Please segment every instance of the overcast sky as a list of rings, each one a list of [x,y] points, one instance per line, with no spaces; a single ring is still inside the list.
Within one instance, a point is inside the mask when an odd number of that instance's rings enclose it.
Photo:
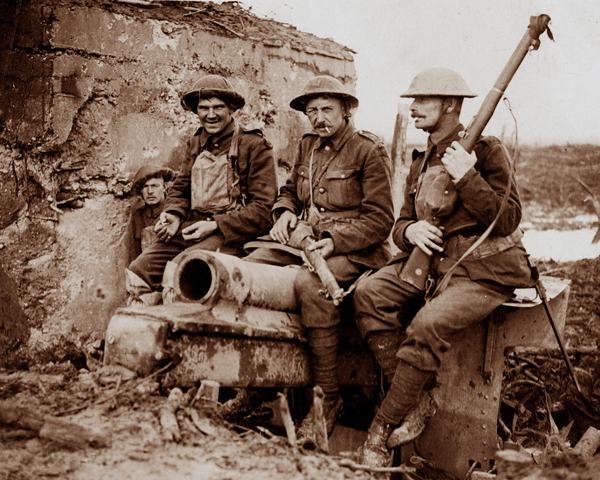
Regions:
[[[459,71],[478,97],[466,101],[463,111],[463,123],[468,124],[526,31],[530,15],[548,14],[552,20],[551,27],[556,43],[543,34],[540,50],[528,54],[506,92],[518,121],[519,138],[522,143],[600,143],[599,111],[600,107],[600,3],[596,0],[284,0],[243,0],[243,4],[257,14],[295,25],[300,30],[333,40],[356,51],[355,64],[358,79],[356,92],[361,104],[356,116],[356,125],[391,140],[398,103],[409,100],[398,98],[419,71],[433,66],[446,67]],[[509,136],[514,132],[514,125],[502,102],[484,133]],[[422,141],[424,137],[410,123],[408,129],[409,141]]]

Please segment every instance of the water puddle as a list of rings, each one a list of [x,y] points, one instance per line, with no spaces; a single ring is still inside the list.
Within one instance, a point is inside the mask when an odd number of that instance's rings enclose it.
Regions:
[[[589,229],[567,230],[562,231],[556,230],[526,230],[522,241],[525,247],[532,258],[540,260],[553,260],[559,262],[575,261],[577,260],[595,258],[600,255],[600,242],[595,244],[591,243],[598,228],[591,228]]]

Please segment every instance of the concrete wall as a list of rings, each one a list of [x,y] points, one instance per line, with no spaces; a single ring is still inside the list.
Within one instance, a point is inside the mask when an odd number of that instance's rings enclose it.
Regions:
[[[327,52],[313,47],[315,37],[306,35],[307,44],[302,47],[302,34],[293,30],[295,42],[234,35],[198,19],[180,6],[172,5],[150,11],[120,4],[53,0],[16,2],[0,0],[0,65],[2,77],[0,104],[0,187],[3,201],[0,207],[0,260],[6,272],[18,285],[18,294],[30,328],[21,340],[31,354],[54,348],[66,338],[78,342],[100,338],[113,311],[124,303],[124,269],[129,262],[130,181],[134,172],[146,162],[178,168],[185,141],[199,126],[196,116],[181,109],[179,97],[201,74],[216,73],[228,76],[247,101],[247,106],[236,115],[246,126],[262,128],[275,149],[280,169],[280,182],[286,177],[286,165],[292,165],[296,143],[309,126],[304,117],[287,106],[314,74],[332,74],[353,89],[356,77],[351,54],[331,41]],[[60,203],[70,199],[79,200],[80,208],[71,208],[78,203]]]

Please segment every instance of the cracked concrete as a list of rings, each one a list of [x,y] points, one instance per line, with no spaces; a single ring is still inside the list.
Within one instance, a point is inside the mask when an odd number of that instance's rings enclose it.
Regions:
[[[11,321],[26,324],[20,343],[24,357],[48,358],[62,342],[80,344],[100,338],[113,311],[124,303],[124,268],[129,264],[131,178],[142,164],[161,164],[177,169],[188,137],[198,128],[197,116],[182,109],[179,96],[201,75],[212,73],[226,75],[245,97],[248,105],[236,114],[241,123],[250,128],[261,128],[274,147],[279,167],[279,182],[283,182],[294,159],[296,143],[309,127],[304,115],[289,109],[289,102],[314,74],[332,74],[353,89],[356,78],[350,49],[267,19],[259,19],[233,2],[225,4],[165,2],[149,9],[110,1],[72,0],[0,0],[0,65],[2,94],[0,98],[0,188],[4,194],[0,212],[0,262],[7,276],[13,279],[25,317]],[[63,198],[77,199],[76,203],[56,203]]]

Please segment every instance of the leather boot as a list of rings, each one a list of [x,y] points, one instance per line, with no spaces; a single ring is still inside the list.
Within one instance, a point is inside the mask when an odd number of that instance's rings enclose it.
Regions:
[[[399,360],[396,356],[401,343],[401,339],[400,334],[394,330],[392,331],[371,332],[366,338],[366,340],[380,367],[385,380],[388,386],[391,385]]]
[[[432,372],[422,371],[400,360],[398,365],[390,388],[383,402],[372,423],[367,440],[362,448],[361,457],[363,464],[371,466],[383,466],[382,463],[389,459],[390,455],[387,446],[387,441],[393,430],[404,418],[407,414],[420,400],[423,387],[432,376]]]
[[[175,291],[174,285],[175,279],[175,271],[179,263],[168,261],[165,266],[162,283],[162,297],[163,305],[170,305],[179,301],[178,297]]]
[[[362,464],[371,467],[385,467],[389,465],[391,459],[391,455],[387,447],[387,441],[393,431],[393,427],[383,420],[376,416],[371,425],[368,431],[368,437],[364,444],[359,450]]]
[[[127,307],[140,307],[151,306],[159,304],[162,298],[161,292],[152,291],[152,287],[136,274],[130,270],[126,268],[126,289],[128,294],[127,301]]]

